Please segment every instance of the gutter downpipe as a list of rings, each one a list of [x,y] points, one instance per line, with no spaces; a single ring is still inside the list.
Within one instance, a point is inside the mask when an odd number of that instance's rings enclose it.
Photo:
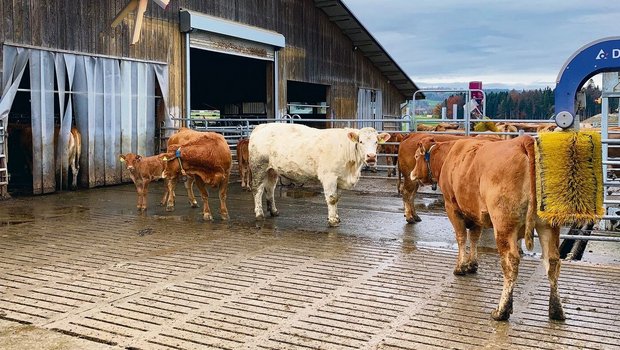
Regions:
[[[273,60],[274,67],[274,95],[273,99],[274,107],[274,119],[277,120],[281,118],[279,107],[279,53],[279,49],[274,49],[274,62]]]
[[[185,32],[185,56],[186,54],[185,60],[186,70],[185,68],[186,86],[186,127],[190,128],[191,108],[191,84],[190,78],[191,74],[190,63],[190,35],[191,31]]]

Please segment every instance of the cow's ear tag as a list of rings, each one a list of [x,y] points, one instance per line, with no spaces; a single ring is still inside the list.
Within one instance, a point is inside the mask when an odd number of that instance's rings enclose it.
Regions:
[[[359,138],[358,134],[354,132],[350,131],[352,132],[348,132],[348,134],[347,134],[350,140],[354,142],[358,142]]]
[[[168,160],[166,156],[165,155],[162,159],[163,161],[167,161]]]
[[[121,157],[119,157],[120,162],[125,162],[125,158]]]
[[[382,133],[378,135],[378,143],[381,144],[382,144],[388,141],[391,137],[391,135],[386,133]]]

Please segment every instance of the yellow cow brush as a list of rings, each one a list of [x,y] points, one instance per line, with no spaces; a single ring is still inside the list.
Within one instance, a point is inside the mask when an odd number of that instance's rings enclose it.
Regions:
[[[601,134],[594,132],[548,132],[539,134],[536,143],[536,175],[537,211],[539,217],[554,225],[563,225],[575,223],[583,224],[600,220],[604,214],[603,201],[603,188]]]

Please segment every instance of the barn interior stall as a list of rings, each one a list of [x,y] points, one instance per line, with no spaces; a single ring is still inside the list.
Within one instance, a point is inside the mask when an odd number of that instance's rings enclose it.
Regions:
[[[3,49],[3,81],[4,91],[0,106],[0,121],[7,129],[8,194],[42,194],[70,188],[71,171],[69,165],[72,128],[76,128],[81,136],[81,152],[78,186],[84,188],[121,183],[129,180],[118,161],[118,154],[130,152],[146,155],[155,154],[157,128],[164,123],[170,124],[165,108],[167,95],[156,96],[156,92],[168,91],[168,66],[163,64],[106,57],[43,50],[36,48],[5,45]]]
[[[220,118],[225,119],[233,125],[235,120],[255,119],[267,119],[267,72],[274,68],[268,69],[273,63],[269,61],[231,54],[193,48],[190,52],[191,56],[191,100],[192,122],[199,127],[204,126],[205,121],[200,119],[210,119],[212,124],[220,124],[213,120]]]
[[[289,80],[287,83],[287,110],[289,115],[297,117],[298,116],[302,123],[312,127],[321,128],[329,127],[329,124],[322,122],[317,122],[317,120],[322,120],[329,119],[328,112],[327,96],[329,87],[328,85],[316,84]],[[304,119],[309,119],[314,121],[304,122]]]

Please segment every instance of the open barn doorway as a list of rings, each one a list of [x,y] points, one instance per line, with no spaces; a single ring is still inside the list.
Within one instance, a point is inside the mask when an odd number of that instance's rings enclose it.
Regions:
[[[29,66],[27,65],[15,96],[8,119],[7,132],[8,139],[7,156],[7,164],[9,180],[8,183],[8,191],[11,196],[32,195],[33,189],[32,158],[33,158],[32,143],[30,91],[30,81]]]
[[[31,88],[30,65],[27,63],[8,116],[7,131],[7,146],[8,193],[12,196],[29,195],[36,194],[35,186],[38,180],[34,172],[42,173],[47,171],[37,164],[35,149],[53,154],[53,159],[49,160],[53,163],[52,169],[58,168],[57,150],[59,139],[59,134],[62,120],[59,94],[60,88],[55,75],[53,82],[52,99],[48,101],[50,105],[50,118],[44,122],[35,118],[35,122],[46,124],[43,126],[33,127],[33,115],[32,94],[40,93],[40,90]],[[65,172],[54,172],[55,180],[54,185],[56,190],[62,190],[67,189],[70,183],[68,178],[73,176],[72,169],[68,168]],[[46,143],[39,130],[43,127],[54,129]],[[64,101],[63,107],[67,105],[72,95],[64,91],[63,97]],[[66,70],[64,80],[68,79]],[[36,148],[35,141],[39,144]]]
[[[300,118],[302,123],[312,127],[323,128],[327,126],[322,120],[328,119],[327,113],[328,109],[327,100],[327,95],[329,86],[325,85],[294,81],[287,81],[287,110],[289,115]]]
[[[192,48],[190,52],[191,56],[191,110],[192,122],[196,128],[211,126],[231,126],[242,125],[248,120],[267,119],[270,108],[268,102],[268,85],[272,84],[271,74],[273,62],[264,60],[200,49]]]

